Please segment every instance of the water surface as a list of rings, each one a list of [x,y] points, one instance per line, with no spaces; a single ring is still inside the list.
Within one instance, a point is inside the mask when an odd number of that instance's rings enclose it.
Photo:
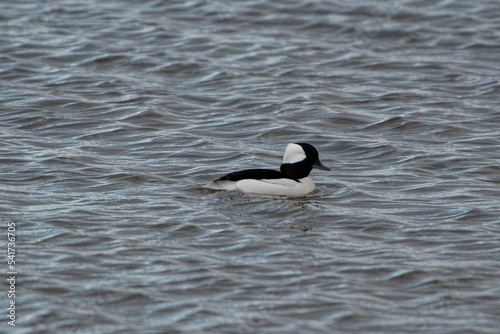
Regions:
[[[500,148],[499,73],[500,29],[497,1],[272,1],[54,1],[4,4],[1,16],[0,208],[3,224],[14,220],[17,228],[17,321],[15,329],[1,325],[15,333],[496,333],[500,324],[499,280],[500,222],[499,218]],[[319,149],[322,162],[333,171],[312,171],[318,189],[304,198],[263,197],[232,192],[213,192],[199,187],[227,173],[241,168],[278,168],[288,142],[309,142]]]

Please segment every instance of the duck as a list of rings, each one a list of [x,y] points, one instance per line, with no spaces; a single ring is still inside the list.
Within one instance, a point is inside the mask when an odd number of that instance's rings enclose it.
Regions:
[[[214,181],[205,187],[216,190],[235,191],[240,191],[246,193],[266,195],[279,195],[295,197],[299,197],[304,196],[310,193],[315,189],[315,185],[312,179],[309,175],[313,168],[330,171],[331,169],[322,164],[319,158],[319,154],[315,147],[308,143],[289,143],[286,147],[283,158],[283,164],[281,164],[279,171],[271,169],[247,169],[230,173]]]

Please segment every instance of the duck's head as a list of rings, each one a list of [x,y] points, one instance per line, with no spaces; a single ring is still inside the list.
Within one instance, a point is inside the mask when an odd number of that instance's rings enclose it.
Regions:
[[[330,168],[323,165],[319,159],[318,151],[311,145],[307,143],[291,143],[287,145],[284,155],[283,162],[280,168],[282,172],[295,178],[298,179],[308,176],[313,167],[318,169],[330,171]]]

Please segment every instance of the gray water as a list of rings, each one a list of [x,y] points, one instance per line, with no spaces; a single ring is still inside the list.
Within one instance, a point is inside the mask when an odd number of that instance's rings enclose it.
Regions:
[[[0,45],[0,201],[3,253],[7,253],[7,222],[16,224],[16,328],[7,324],[7,284],[1,293],[2,333],[490,333],[497,333],[500,326],[500,82],[500,5],[496,0],[484,1],[384,1],[188,1],[49,0],[38,2],[2,1]],[[305,198],[269,197],[207,190],[200,187],[229,172],[246,168],[278,168],[288,142],[309,142],[319,150],[322,162],[333,171],[312,170],[317,189]]]

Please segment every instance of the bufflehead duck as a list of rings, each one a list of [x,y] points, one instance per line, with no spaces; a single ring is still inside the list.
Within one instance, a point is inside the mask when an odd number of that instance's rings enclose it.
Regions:
[[[226,175],[216,180],[211,184],[207,185],[208,188],[219,190],[238,190],[249,193],[273,195],[303,196],[311,192],[315,189],[314,183],[309,174],[313,168],[330,171],[330,169],[322,164],[319,159],[318,151],[311,145],[307,143],[291,143],[287,145],[284,155],[283,163],[280,167],[280,171],[268,169],[252,169],[235,172]]]

